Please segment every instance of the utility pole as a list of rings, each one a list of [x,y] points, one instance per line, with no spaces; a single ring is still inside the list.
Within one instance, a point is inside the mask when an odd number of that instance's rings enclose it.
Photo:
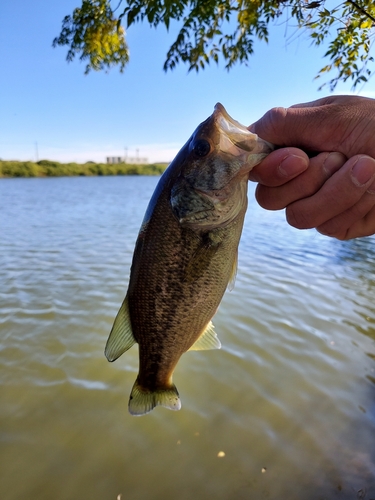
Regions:
[[[38,148],[38,144],[39,143],[35,142],[35,150],[36,162],[40,161],[39,160]]]
[[[124,163],[128,162],[127,161],[127,154],[128,148],[126,147],[124,147]]]

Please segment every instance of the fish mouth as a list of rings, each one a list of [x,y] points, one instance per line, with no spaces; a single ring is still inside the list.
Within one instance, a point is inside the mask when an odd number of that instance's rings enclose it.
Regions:
[[[211,116],[197,128],[188,144],[188,167],[176,179],[170,191],[170,201],[172,210],[180,225],[189,227],[194,230],[207,230],[229,224],[247,204],[247,185],[248,175],[254,166],[258,164],[273,150],[273,146],[260,138],[230,116],[222,104],[217,103]]]
[[[221,132],[220,137],[220,150],[224,152],[241,158],[244,163],[248,165],[251,154],[251,163],[259,162],[275,148],[272,144],[260,138],[258,135],[251,132],[243,125],[231,117],[221,103],[217,103],[214,108],[213,116],[218,128]]]

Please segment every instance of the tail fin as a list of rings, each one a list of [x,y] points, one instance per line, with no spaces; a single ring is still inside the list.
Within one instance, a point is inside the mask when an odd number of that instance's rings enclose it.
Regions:
[[[175,411],[180,410],[181,406],[181,403],[177,389],[173,383],[170,388],[157,390],[153,392],[142,389],[138,384],[138,380],[136,380],[131,393],[129,401],[129,411],[132,415],[139,416],[149,413],[156,406],[160,405]]]

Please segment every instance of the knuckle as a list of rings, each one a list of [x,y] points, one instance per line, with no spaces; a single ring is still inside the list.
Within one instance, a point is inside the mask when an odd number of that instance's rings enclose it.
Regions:
[[[268,189],[264,186],[260,184],[258,184],[255,191],[255,197],[259,205],[263,208],[267,209],[268,207],[267,199],[268,199],[267,195]]]
[[[265,139],[270,140],[277,136],[281,125],[287,114],[287,109],[280,107],[275,107],[267,111],[259,120],[252,124],[249,128],[252,131],[256,133],[261,137]]]
[[[335,218],[335,217],[316,227],[316,230],[321,234],[325,236],[332,237],[339,240],[346,240],[350,238],[348,237],[349,231],[348,224],[341,218]]]
[[[255,192],[255,196],[258,203],[262,208],[269,210],[279,210],[285,208],[285,206],[282,202],[276,195],[276,190],[265,186],[258,183],[258,185]]]
[[[348,235],[348,231],[347,229],[337,228],[330,228],[326,226],[320,226],[315,229],[319,232],[319,233],[325,236],[331,237],[342,241],[349,239],[347,235]]]
[[[286,209],[286,218],[289,225],[298,229],[310,229],[316,226],[315,225],[312,216],[308,213],[302,209],[301,210],[300,204],[297,203],[289,205]]]
[[[280,122],[283,122],[287,114],[287,109],[282,107],[275,107],[271,109],[266,113],[266,115],[267,121],[269,125],[270,130],[274,133],[277,133],[279,129]]]

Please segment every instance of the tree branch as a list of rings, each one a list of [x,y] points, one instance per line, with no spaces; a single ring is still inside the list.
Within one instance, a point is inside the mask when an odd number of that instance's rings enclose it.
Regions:
[[[354,1],[352,0],[347,0],[347,3],[349,3],[353,5],[356,9],[362,13],[371,20],[375,23],[375,18],[372,16],[367,12],[360,6]]]

